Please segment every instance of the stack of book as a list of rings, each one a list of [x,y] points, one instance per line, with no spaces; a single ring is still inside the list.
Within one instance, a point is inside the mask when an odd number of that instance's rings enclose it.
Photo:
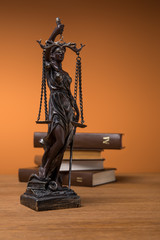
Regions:
[[[102,152],[106,149],[122,149],[122,134],[118,134],[112,133],[108,134],[102,133],[76,133],[74,138],[72,167],[71,182],[72,185],[81,186],[95,186],[107,183],[116,181],[115,172],[116,168],[104,168],[104,160],[105,160],[102,156]],[[27,182],[31,174],[34,173],[38,174],[38,169],[41,164],[42,156],[36,155],[34,161],[36,167],[30,168],[19,168],[19,181],[23,182]],[[69,162],[70,156],[70,149],[67,149],[64,155],[60,170],[61,175],[63,184],[68,185]],[[41,141],[47,134],[43,132],[34,132],[34,147],[37,148],[42,147]]]

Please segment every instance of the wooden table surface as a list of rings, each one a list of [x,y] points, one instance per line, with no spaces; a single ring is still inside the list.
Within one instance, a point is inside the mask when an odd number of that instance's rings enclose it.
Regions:
[[[85,239],[90,240],[94,239],[98,240],[105,239],[110,240],[114,239],[119,240],[124,239],[128,240],[133,239],[156,240],[160,240],[160,173],[156,173],[154,174],[121,174],[117,176],[118,181],[115,183],[104,185],[92,188],[84,187],[72,187],[81,197],[82,203],[82,207],[80,208],[56,210],[41,212],[36,212],[20,204],[19,199],[20,195],[25,191],[26,183],[19,183],[16,176],[0,176],[0,239],[7,240],[25,240],[23,239],[32,240],[57,240],[61,239],[66,240],[81,240]]]

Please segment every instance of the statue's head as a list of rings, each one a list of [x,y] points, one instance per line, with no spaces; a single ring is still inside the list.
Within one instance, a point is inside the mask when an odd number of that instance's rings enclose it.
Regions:
[[[59,46],[55,47],[56,46],[53,47],[52,48],[50,54],[50,60],[53,60],[58,62],[62,62],[64,58],[65,51],[66,51],[65,47],[61,47]]]

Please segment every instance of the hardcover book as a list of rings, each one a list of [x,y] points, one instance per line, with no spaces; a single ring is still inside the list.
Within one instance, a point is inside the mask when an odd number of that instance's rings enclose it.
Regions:
[[[110,168],[112,169],[104,169],[100,171],[76,171],[72,172],[71,183],[72,185],[77,186],[86,186],[91,187],[100,185],[108,183],[114,182],[116,181],[115,170],[117,169],[113,168]],[[64,185],[67,185],[68,183],[68,173],[65,174],[65,171],[62,176],[62,181]]]
[[[71,184],[75,186],[86,186],[90,187],[97,186],[103,184],[110,183],[116,181],[116,179],[115,172],[116,168],[109,168],[105,169],[97,171],[73,171],[71,177]],[[31,168],[20,168],[18,172],[19,181],[22,182],[26,182],[28,181],[31,174],[38,174],[38,167],[35,167]],[[68,171],[63,171],[65,172],[60,172],[62,179],[63,186],[64,185],[68,185]]]
[[[103,164],[104,158],[100,158],[102,159],[74,159],[72,162],[72,171],[83,170],[102,170],[103,168]],[[60,171],[69,171],[69,159],[64,159],[66,160],[62,161],[61,168],[60,166]],[[42,157],[40,156],[35,156],[35,160],[34,161],[37,166],[41,166]]]
[[[124,134],[116,133],[76,133],[74,139],[74,143],[73,148],[76,149],[118,149],[122,149],[122,135]],[[34,147],[43,147],[43,138],[45,138],[47,133],[45,132],[35,132],[34,135]]]

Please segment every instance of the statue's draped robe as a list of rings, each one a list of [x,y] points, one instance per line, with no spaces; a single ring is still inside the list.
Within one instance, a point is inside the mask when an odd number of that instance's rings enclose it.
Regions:
[[[48,176],[54,175],[54,171],[55,171],[57,167],[59,169],[63,155],[64,152],[69,143],[72,141],[73,135],[73,126],[71,122],[73,119],[73,97],[70,90],[70,85],[72,80],[68,74],[62,70],[61,71],[57,71],[51,66],[47,71],[47,80],[48,86],[50,90],[49,109],[49,121],[52,121],[51,122],[48,127],[48,133],[44,140],[46,153],[54,143],[55,140],[53,136],[54,136],[54,129],[55,129],[57,125],[59,125],[63,128],[65,135],[65,143],[63,147],[55,159],[52,160],[52,165],[49,172]],[[46,156],[46,161],[47,159],[47,154]]]

